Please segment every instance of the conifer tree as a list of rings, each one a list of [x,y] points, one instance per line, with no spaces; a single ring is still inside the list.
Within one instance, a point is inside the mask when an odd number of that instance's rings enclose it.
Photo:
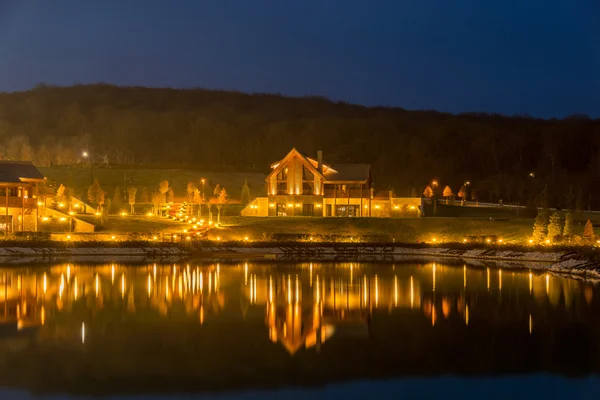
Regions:
[[[536,216],[533,228],[533,235],[532,240],[533,238],[534,243],[538,244],[544,242],[546,238],[547,234],[547,223],[545,214],[542,210],[538,210],[537,216]]]
[[[450,187],[448,186],[446,186],[443,191],[443,196],[446,197],[446,204],[448,204],[450,196],[454,195]]]
[[[571,212],[567,212],[565,216],[565,224],[563,230],[563,237],[568,239],[569,237],[573,235],[573,217]]]
[[[249,203],[251,199],[250,188],[246,179],[242,187],[241,198],[240,197],[242,205],[246,205]]]
[[[122,198],[120,190],[118,187],[115,187],[115,190],[113,198],[111,205],[112,208],[113,206],[113,211],[115,211],[119,212],[122,206]]]
[[[561,234],[562,229],[561,224],[561,220],[559,212],[555,212],[551,215],[548,227],[548,239],[553,242],[557,240],[557,239]]]
[[[428,184],[424,190],[423,195],[426,198],[431,198],[433,195],[433,191],[429,185]]]
[[[100,212],[102,211],[102,204],[104,204],[105,192],[101,188],[97,179],[94,179],[92,185],[88,189],[87,197],[90,202],[94,204],[95,203],[97,207],[97,211]]]
[[[593,241],[595,236],[594,232],[593,225],[589,219],[588,219],[584,227],[583,236],[583,238],[589,241]]]

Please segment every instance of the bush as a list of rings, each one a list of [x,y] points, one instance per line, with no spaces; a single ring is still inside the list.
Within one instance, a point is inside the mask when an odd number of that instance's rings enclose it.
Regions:
[[[51,233],[47,232],[14,232],[4,237],[8,240],[24,241],[49,241],[51,238]]]

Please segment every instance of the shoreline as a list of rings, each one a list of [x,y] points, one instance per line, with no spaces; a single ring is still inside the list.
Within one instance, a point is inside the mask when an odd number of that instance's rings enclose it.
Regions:
[[[551,251],[489,247],[476,248],[428,247],[396,244],[392,245],[346,244],[340,246],[336,244],[281,245],[262,243],[258,245],[244,244],[209,246],[167,246],[153,247],[141,244],[124,247],[104,246],[95,243],[85,247],[26,247],[22,245],[9,247],[0,247],[0,264],[13,265],[21,265],[30,262],[58,262],[68,260],[83,262],[173,262],[192,259],[209,262],[255,261],[320,262],[398,262],[413,258],[425,259],[462,260],[475,264],[479,261],[503,264],[508,268],[520,268],[546,271],[567,275],[575,275],[585,278],[600,279],[600,262],[570,249]]]

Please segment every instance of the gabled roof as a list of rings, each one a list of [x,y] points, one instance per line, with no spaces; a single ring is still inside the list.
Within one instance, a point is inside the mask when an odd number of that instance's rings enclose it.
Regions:
[[[31,162],[23,161],[0,161],[0,183],[17,183],[31,181],[44,181],[44,176]]]
[[[329,167],[330,168],[325,168],[323,175],[327,181],[368,181],[370,178],[370,170],[371,168],[369,164],[336,164]]]
[[[284,158],[279,161],[275,163],[271,164],[272,172],[267,176],[266,181],[270,180],[271,176],[279,172],[283,166],[283,162],[291,156],[296,154],[312,172],[321,176],[324,176],[317,170],[317,162],[309,158],[304,154],[296,149],[297,148],[293,148]]]

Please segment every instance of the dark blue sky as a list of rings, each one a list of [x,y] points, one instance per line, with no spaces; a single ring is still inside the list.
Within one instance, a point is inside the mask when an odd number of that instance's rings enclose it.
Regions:
[[[125,85],[221,88],[252,92],[275,92],[298,96],[313,94],[360,104],[398,106],[410,109],[435,109],[452,112],[482,111],[550,117],[581,113],[600,118],[600,0],[278,0],[189,0],[72,0],[0,0],[0,91],[25,90],[40,82],[64,85],[75,83],[102,82]]]

